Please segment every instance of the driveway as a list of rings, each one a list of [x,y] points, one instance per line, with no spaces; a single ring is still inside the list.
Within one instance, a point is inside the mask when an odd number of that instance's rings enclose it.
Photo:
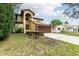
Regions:
[[[50,33],[46,33],[43,35],[50,38],[54,38],[54,39],[63,41],[74,44],[79,45],[79,37],[66,35],[60,34]]]

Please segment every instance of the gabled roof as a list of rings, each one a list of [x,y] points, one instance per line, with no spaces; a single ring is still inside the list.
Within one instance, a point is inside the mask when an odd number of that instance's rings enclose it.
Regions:
[[[24,12],[25,11],[30,11],[34,16],[35,14],[35,13],[29,9],[22,9],[21,12],[22,15]]]
[[[20,14],[15,13],[15,15],[19,15],[19,16],[23,15],[24,11],[30,11],[34,16],[35,14],[35,13],[29,9],[22,9]]]
[[[15,14],[17,17],[17,15],[21,16],[21,14]]]

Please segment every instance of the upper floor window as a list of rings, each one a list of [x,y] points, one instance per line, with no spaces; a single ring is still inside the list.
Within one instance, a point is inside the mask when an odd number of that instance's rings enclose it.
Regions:
[[[30,18],[26,18],[27,22],[29,19]]]
[[[28,12],[25,16],[27,17],[25,18],[30,18],[31,16],[30,12],[29,14]]]

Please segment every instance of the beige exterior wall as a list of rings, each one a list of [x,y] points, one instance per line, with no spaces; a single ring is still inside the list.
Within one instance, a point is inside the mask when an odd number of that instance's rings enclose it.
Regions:
[[[30,30],[35,31],[36,25],[32,22],[31,21],[29,26]],[[31,18],[31,20],[32,20],[32,19]]]
[[[30,19],[32,22],[33,18],[33,14],[29,11],[25,11],[23,16],[24,16],[23,18],[24,22],[24,33],[26,33],[26,18],[25,20],[26,17],[25,16],[27,13],[31,14],[31,18]],[[35,29],[35,24],[31,22],[30,22],[29,26],[29,30],[30,30],[34,31]]]
[[[17,22],[23,22],[22,16],[19,16],[18,14],[17,18]]]
[[[23,15],[23,21],[24,33],[26,33],[26,26],[25,23],[26,25],[25,15]]]

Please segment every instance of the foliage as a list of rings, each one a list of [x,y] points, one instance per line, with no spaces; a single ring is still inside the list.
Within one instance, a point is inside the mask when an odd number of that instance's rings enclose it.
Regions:
[[[23,30],[23,28],[18,28],[18,30],[17,28],[15,32],[18,33],[23,33],[24,28]]]
[[[4,4],[0,4],[0,40],[2,40],[8,36],[11,32],[13,28],[14,22],[15,17],[14,19],[14,13],[13,4],[8,4],[2,3]]]
[[[79,3],[65,3],[61,5],[67,6],[67,10],[66,8],[65,11],[62,13],[65,14],[67,17],[72,18],[77,18],[75,19],[79,18]]]
[[[57,26],[55,25],[61,25],[63,23],[58,19],[54,19],[51,21],[51,25]]]
[[[65,33],[67,31],[61,30],[60,33]]]
[[[67,21],[65,21],[64,24],[69,24],[69,22]]]

